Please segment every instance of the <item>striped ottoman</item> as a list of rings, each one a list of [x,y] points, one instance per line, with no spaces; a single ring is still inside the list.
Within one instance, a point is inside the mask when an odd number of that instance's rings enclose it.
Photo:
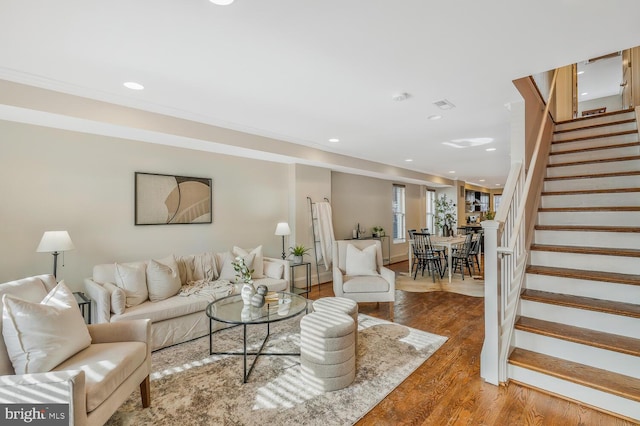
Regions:
[[[352,383],[355,378],[356,364],[355,341],[356,330],[354,321],[351,317],[343,313],[313,312],[303,317],[300,324],[300,360],[302,377],[314,390],[333,391],[341,389]]]
[[[341,312],[351,316],[355,323],[356,333],[356,353],[357,355],[358,327],[358,303],[348,298],[340,297],[324,297],[313,302],[313,310],[316,312]]]

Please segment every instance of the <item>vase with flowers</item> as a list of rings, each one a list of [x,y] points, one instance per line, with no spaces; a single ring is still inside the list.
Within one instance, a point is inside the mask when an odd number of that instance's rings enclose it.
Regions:
[[[244,258],[237,256],[232,264],[233,267],[236,273],[236,280],[243,283],[241,290],[241,297],[245,305],[250,305],[252,297],[255,293],[255,289],[253,285],[252,274],[254,270],[249,268],[246,264]]]

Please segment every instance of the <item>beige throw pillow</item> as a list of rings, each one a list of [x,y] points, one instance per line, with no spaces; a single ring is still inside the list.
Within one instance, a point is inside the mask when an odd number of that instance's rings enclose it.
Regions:
[[[284,266],[282,263],[278,263],[269,261],[264,263],[264,273],[266,277],[275,279],[279,279],[283,278]]]
[[[91,344],[91,338],[86,325],[71,290],[62,281],[39,303],[29,302],[6,293],[2,298],[3,314],[2,331],[7,350],[16,374],[22,374],[48,372],[59,364],[87,347]]]
[[[227,280],[233,283],[239,282],[236,278],[236,273],[231,262],[235,262],[235,256],[228,252],[226,252],[221,254],[217,254],[218,260],[222,265],[221,271],[219,275],[219,280]],[[245,256],[240,256],[244,259],[245,263],[249,269],[253,268],[255,256],[254,254],[249,254]]]
[[[246,257],[250,254],[254,254],[255,257],[253,262],[253,266],[254,271],[252,277],[256,279],[260,278],[264,278],[264,259],[262,245],[261,245],[253,249],[246,250],[240,247],[234,246],[232,252],[234,256]]]
[[[118,287],[112,283],[107,282],[103,284],[104,288],[110,293],[110,298],[111,312],[119,315],[125,313],[126,301],[126,295],[123,289]]]
[[[379,275],[377,271],[376,256],[376,246],[374,245],[369,246],[361,250],[351,244],[348,244],[346,254],[346,275]]]
[[[177,263],[173,256],[168,257],[160,260],[150,260],[147,265],[146,275],[149,300],[153,302],[164,300],[177,294],[181,288],[180,276]]]
[[[130,307],[138,305],[142,303],[148,299],[148,294],[145,270],[142,266],[135,266],[115,263],[115,277],[117,286],[124,290],[126,297],[126,307]]]

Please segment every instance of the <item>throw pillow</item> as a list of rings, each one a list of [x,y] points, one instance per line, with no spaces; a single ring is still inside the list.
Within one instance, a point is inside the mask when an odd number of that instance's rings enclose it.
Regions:
[[[235,257],[230,252],[226,252],[218,255],[218,260],[222,265],[221,271],[218,279],[223,280],[227,280],[233,283],[239,282],[236,278],[236,272],[233,267],[232,262],[235,262]],[[246,256],[240,256],[244,259],[245,263],[249,269],[253,268],[255,256],[254,254],[250,254]]]
[[[126,301],[126,295],[123,289],[118,287],[112,283],[107,282],[103,284],[104,288],[110,293],[110,298],[111,312],[119,315],[125,313]]]
[[[261,245],[253,249],[246,250],[240,247],[234,246],[232,251],[234,256],[239,256],[244,257],[250,254],[254,254],[255,258],[253,263],[253,267],[254,271],[252,275],[253,278],[264,278],[264,259],[262,245]]]
[[[3,314],[2,331],[8,353],[16,374],[47,372],[91,344],[91,339],[86,325],[71,290],[62,281],[39,303],[29,302],[6,293],[2,298]]]
[[[146,274],[148,291],[150,301],[154,302],[166,299],[175,295],[179,292],[182,285],[180,279],[177,262],[173,256],[168,257],[157,261],[152,259],[148,262]]]
[[[138,305],[142,303],[148,299],[148,293],[146,279],[145,269],[141,267],[115,263],[115,273],[116,285],[124,290],[126,297],[126,307],[130,307]]]
[[[279,279],[283,278],[284,266],[282,263],[268,261],[264,263],[264,276],[275,279]]]
[[[348,244],[346,254],[346,275],[378,275],[376,260],[376,246],[374,245],[369,246],[361,250],[351,244]]]

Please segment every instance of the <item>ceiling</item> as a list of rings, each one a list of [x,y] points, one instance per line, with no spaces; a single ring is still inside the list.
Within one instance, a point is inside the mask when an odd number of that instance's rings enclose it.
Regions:
[[[237,0],[229,6],[217,6],[206,0],[0,0],[0,79],[16,82],[237,130],[426,174],[458,179],[490,187],[504,183],[509,170],[510,104],[521,100],[512,83],[514,79],[640,44],[640,3],[636,0],[540,0],[536,1],[470,0],[435,2],[420,0],[334,0],[312,1],[290,0]],[[125,81],[137,81],[146,87],[140,92],[122,87]],[[433,102],[446,99],[456,107],[442,111]],[[394,95],[408,93],[405,101],[393,101]],[[441,120],[428,120],[431,115],[442,115]]]

